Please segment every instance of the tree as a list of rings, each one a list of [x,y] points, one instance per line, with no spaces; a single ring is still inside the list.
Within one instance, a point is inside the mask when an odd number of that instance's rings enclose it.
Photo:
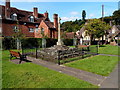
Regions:
[[[105,35],[106,31],[107,30],[111,28],[109,25],[104,22],[103,22],[99,19],[94,19],[90,21],[89,21],[87,25],[85,25],[86,32],[87,33],[85,34],[90,36],[90,43],[91,45],[92,41],[94,41],[95,38],[99,38],[98,39],[100,43],[100,38]]]
[[[86,13],[84,9],[82,12],[82,20],[85,21],[86,15]]]
[[[16,39],[17,45],[17,49],[21,49],[21,40],[26,37],[25,36],[21,31],[19,26],[19,22],[17,20],[17,25],[15,27],[17,28],[14,28],[15,34],[11,35]]]
[[[115,21],[116,26],[117,25],[120,25],[120,10],[117,10],[113,12],[113,17]]]

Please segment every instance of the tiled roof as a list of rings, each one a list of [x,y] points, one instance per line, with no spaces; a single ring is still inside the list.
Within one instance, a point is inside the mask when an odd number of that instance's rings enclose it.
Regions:
[[[17,17],[19,21],[28,22],[30,22],[28,18],[31,16],[33,16],[33,12],[22,10],[16,9],[18,8],[11,7],[10,10],[10,15],[16,13],[18,17]],[[41,21],[41,20],[45,19],[44,15],[39,13],[38,12],[38,17],[39,18],[35,19],[35,23],[40,23]],[[5,6],[1,5],[0,4],[0,8],[2,8],[2,18],[5,19]]]
[[[50,28],[55,28],[53,23],[49,21],[44,21],[46,25]]]
[[[19,21],[26,22],[30,22],[29,19],[30,16],[33,16],[33,12],[22,10],[16,9],[18,8],[11,7],[10,10],[10,15],[16,13],[17,14],[17,18]],[[45,18],[44,14],[42,14],[38,13],[38,18],[36,18],[34,19],[34,23],[41,23],[42,19],[44,21],[47,26],[51,29],[55,29],[53,22],[50,21],[49,18]],[[2,7],[2,18],[5,19],[5,6],[1,5],[0,6],[0,10]],[[12,20],[12,19],[11,18],[11,20]]]
[[[71,39],[73,39],[75,34],[74,32],[67,32],[66,34],[66,38]]]

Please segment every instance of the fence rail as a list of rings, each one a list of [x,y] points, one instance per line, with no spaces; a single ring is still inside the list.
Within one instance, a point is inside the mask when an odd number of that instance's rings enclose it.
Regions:
[[[77,59],[75,58],[81,59],[89,56],[98,54],[98,48],[96,47],[82,48],[73,48],[66,50],[57,50],[53,51],[46,48],[47,49],[43,49],[36,47],[32,47],[34,48],[23,48],[22,51],[23,54],[27,54],[29,56],[42,59],[43,60],[52,62],[56,63],[60,65],[61,64],[75,60]]]

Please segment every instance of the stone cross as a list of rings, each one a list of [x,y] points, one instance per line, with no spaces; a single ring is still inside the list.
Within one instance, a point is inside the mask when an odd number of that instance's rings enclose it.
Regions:
[[[61,41],[60,28],[60,22],[61,18],[59,16],[58,21],[58,40],[57,45],[63,45],[63,42]]]

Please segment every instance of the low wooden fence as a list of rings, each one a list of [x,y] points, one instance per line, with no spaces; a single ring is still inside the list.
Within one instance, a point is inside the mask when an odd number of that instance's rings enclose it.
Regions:
[[[96,47],[79,48],[71,48],[67,50],[57,50],[52,52],[52,49],[50,52],[48,48],[48,51],[47,49],[43,50],[40,48],[35,47],[33,48],[23,48],[22,50],[22,54],[27,54],[29,56],[42,59],[43,60],[52,62],[56,63],[60,65],[61,64],[75,60],[77,59],[73,59],[77,57],[78,59],[82,59],[89,56],[93,55],[97,55],[98,53],[98,48]]]

